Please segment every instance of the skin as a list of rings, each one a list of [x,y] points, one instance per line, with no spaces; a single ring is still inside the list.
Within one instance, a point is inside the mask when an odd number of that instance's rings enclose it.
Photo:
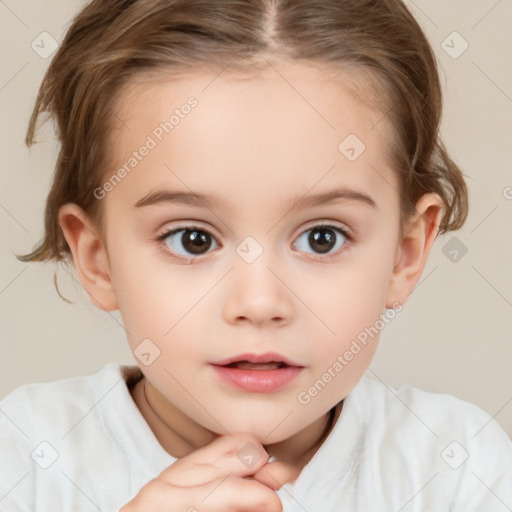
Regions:
[[[136,360],[146,377],[133,390],[134,400],[163,448],[180,459],[222,436],[246,432],[291,469],[279,475],[281,482],[294,479],[322,442],[328,413],[351,392],[370,364],[378,343],[378,335],[308,404],[299,403],[297,394],[308,389],[348,348],[361,331],[375,323],[386,308],[405,303],[421,275],[442,215],[441,201],[436,194],[426,194],[416,203],[417,211],[400,237],[398,180],[389,157],[391,130],[381,112],[362,104],[345,85],[342,74],[332,76],[315,67],[282,62],[277,66],[245,78],[232,74],[195,73],[187,77],[132,84],[121,95],[114,111],[122,121],[110,135],[111,164],[104,175],[109,178],[172,112],[193,95],[199,103],[104,199],[105,235],[76,204],[62,206],[59,217],[79,277],[94,304],[105,311],[120,310],[132,351],[147,337],[160,349],[160,356],[148,367]],[[260,353],[274,351],[301,362],[305,369],[286,388],[270,394],[247,393],[232,388],[220,381],[207,362],[247,352]],[[219,204],[212,208],[165,203],[138,208],[133,205],[158,188],[215,195]],[[290,209],[293,199],[342,187],[357,190],[374,198],[376,208],[352,198],[299,210]],[[155,238],[166,230],[192,225],[211,233],[211,246],[204,255],[194,256],[180,243],[182,232],[160,243]],[[336,241],[328,254],[320,254],[306,238],[320,222],[349,231],[352,242],[335,230]],[[348,134],[356,134],[367,149],[352,163],[337,148]],[[264,251],[253,263],[246,263],[235,250],[248,235],[254,238]],[[187,264],[178,256],[196,258]]]

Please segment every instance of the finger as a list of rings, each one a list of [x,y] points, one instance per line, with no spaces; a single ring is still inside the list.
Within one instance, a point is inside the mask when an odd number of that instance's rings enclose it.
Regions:
[[[189,488],[177,486],[168,483],[159,478],[153,479],[144,486],[134,499],[125,505],[119,512],[169,512],[173,511],[188,512],[234,512],[238,511],[249,512],[282,512],[282,503],[275,492],[259,482],[246,480],[238,477],[229,477],[223,476],[207,483]]]
[[[260,482],[275,490],[279,489],[286,483],[295,481],[298,477],[301,471],[299,468],[289,463],[282,462],[277,460],[275,461],[269,462],[262,466],[251,478]]]
[[[199,501],[192,504],[193,508],[190,510],[195,510],[203,512],[224,512],[228,511],[233,512],[237,511],[250,512],[282,512],[282,504],[277,494],[271,489],[257,481],[244,479],[237,477],[224,477],[201,487],[201,491]]]
[[[220,436],[209,444],[180,459],[163,471],[159,477],[171,484],[179,486],[190,486],[203,484],[227,475],[242,477],[252,475],[266,463],[269,456],[261,444],[253,435],[238,433],[231,436]]]

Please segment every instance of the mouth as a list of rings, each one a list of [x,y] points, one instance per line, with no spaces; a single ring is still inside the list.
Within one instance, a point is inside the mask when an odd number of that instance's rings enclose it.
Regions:
[[[239,362],[234,362],[227,365],[221,365],[227,368],[235,368],[240,369],[260,371],[267,370],[275,370],[281,368],[289,367],[289,365],[283,362],[274,362],[276,361],[265,363],[252,363],[248,361],[237,361]]]
[[[273,353],[267,353],[263,354],[242,354],[226,359],[209,363],[216,374],[223,383],[238,390],[255,393],[272,393],[285,387],[300,374],[304,367],[303,365],[279,354]]]
[[[247,353],[241,354],[228,358],[211,362],[210,364],[218,366],[226,366],[235,367],[236,365],[249,364],[254,366],[250,369],[257,369],[258,365],[270,364],[275,365],[294,367],[305,367],[302,364],[278,353],[272,352],[268,352],[261,354]],[[275,367],[271,367],[270,369],[275,369]]]

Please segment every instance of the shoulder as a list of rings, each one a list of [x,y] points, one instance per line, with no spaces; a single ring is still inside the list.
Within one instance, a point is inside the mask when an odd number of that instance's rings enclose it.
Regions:
[[[15,430],[29,438],[35,435],[47,426],[54,430],[67,427],[75,418],[77,419],[118,387],[126,385],[126,368],[119,364],[110,363],[97,372],[90,375],[73,377],[50,382],[26,384],[17,388],[0,401],[0,422],[8,427],[9,431]]]
[[[369,464],[375,467],[385,467],[390,474],[403,480],[409,479],[411,488],[423,485],[432,479],[423,495],[426,500],[429,493],[437,499],[443,496],[451,503],[451,510],[500,510],[500,503],[490,489],[503,500],[512,502],[512,441],[493,417],[476,405],[449,394],[429,392],[411,386],[391,387],[380,381],[363,377],[349,396],[351,408],[360,417],[365,439],[365,452]],[[381,477],[385,481],[389,474]],[[393,486],[392,477],[388,483]]]
[[[478,444],[479,438],[491,443],[493,439],[507,449],[512,449],[512,442],[493,417],[476,405],[446,393],[429,392],[409,385],[394,388],[381,381],[363,377],[355,387],[352,394],[352,406],[361,413],[374,428],[386,431],[390,437],[398,436],[402,439],[413,437],[415,441],[422,439],[462,439],[473,445]]]
[[[68,378],[45,383],[33,383],[20,386],[0,401],[0,493],[10,505],[10,510],[34,510],[34,500],[46,505],[63,496],[70,479],[75,482],[89,478],[87,471],[116,471],[126,479],[127,475],[118,470],[127,464],[116,447],[115,437],[110,430],[113,418],[122,417],[128,406],[135,408],[130,402],[127,387],[130,380],[138,378],[139,367],[111,363],[91,375]],[[109,409],[115,409],[108,419]],[[66,494],[66,499],[70,499],[71,494]]]
[[[356,399],[356,406],[361,406],[362,400],[371,405],[370,415],[386,417],[386,424],[409,424],[420,423],[427,429],[438,429],[442,431],[449,422],[451,428],[481,428],[491,419],[489,414],[476,405],[446,393],[429,392],[412,386],[406,385],[396,388],[390,386],[379,380],[374,380],[364,376],[353,391]]]
[[[64,438],[70,430],[88,415],[93,416],[98,413],[97,405],[108,398],[113,399],[126,392],[126,380],[130,376],[125,373],[132,368],[111,362],[98,371],[90,375],[73,377],[49,382],[31,383],[20,386],[0,401],[0,441],[7,444],[34,447],[40,439],[58,436]]]

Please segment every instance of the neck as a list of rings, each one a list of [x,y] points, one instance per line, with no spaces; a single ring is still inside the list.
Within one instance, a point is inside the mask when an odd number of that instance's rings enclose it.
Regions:
[[[174,457],[181,458],[213,441],[218,435],[195,422],[172,404],[155,388],[143,377],[132,390],[132,396],[140,411],[163,448]],[[283,441],[268,445],[264,445],[266,452],[277,459],[294,465],[302,469],[314,455],[332,429],[340,414],[343,402],[340,402],[336,407],[293,436]],[[156,412],[160,410],[153,404],[166,403],[165,412]]]

